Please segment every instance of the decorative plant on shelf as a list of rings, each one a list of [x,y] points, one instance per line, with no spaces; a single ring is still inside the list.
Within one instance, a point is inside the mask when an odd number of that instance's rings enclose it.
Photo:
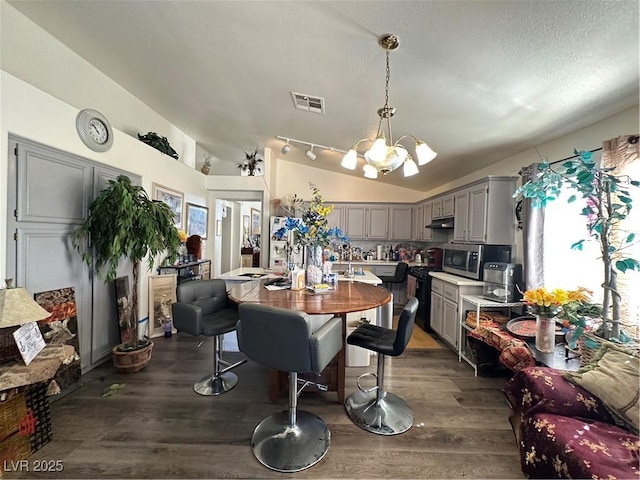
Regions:
[[[520,196],[532,199],[532,207],[541,208],[558,197],[563,187],[569,186],[577,192],[569,198],[567,202],[573,202],[580,196],[584,201],[584,207],[580,213],[586,217],[586,224],[590,235],[599,245],[603,268],[603,283],[602,324],[595,333],[603,338],[625,344],[631,339],[621,330],[620,305],[621,296],[618,290],[617,275],[628,270],[640,270],[640,261],[627,255],[628,247],[636,243],[635,233],[623,230],[621,223],[628,215],[633,203],[629,188],[640,186],[640,182],[631,179],[625,175],[618,175],[615,167],[604,167],[597,164],[592,158],[591,152],[574,150],[577,159],[564,162],[559,168],[554,168],[545,160],[538,167],[539,171],[536,178],[525,183],[515,191],[514,197]],[[586,239],[582,239],[572,244],[571,248],[581,250]]]
[[[129,258],[132,263],[133,283],[130,322],[130,328],[132,333],[130,343],[115,346],[114,352],[133,352],[150,346],[150,340],[140,340],[138,333],[138,296],[140,264],[146,256],[149,271],[153,269],[155,257],[166,250],[170,258],[175,259],[177,250],[181,244],[178,232],[174,225],[174,215],[169,206],[163,202],[151,200],[143,188],[132,184],[130,178],[121,174],[116,180],[110,180],[107,187],[100,193],[90,205],[88,215],[84,223],[73,232],[72,243],[89,267],[95,268],[98,277],[106,282],[113,281],[117,275],[117,267],[122,259]]]
[[[258,158],[258,154],[257,149],[253,152],[245,152],[245,160],[237,165],[240,170],[248,172],[248,176],[254,176],[260,165],[264,159]]]
[[[206,151],[204,154],[204,163],[202,167],[201,168],[201,172],[206,175],[208,175],[209,174],[212,163],[211,157]]]
[[[138,134],[138,139],[143,142],[147,144],[161,152],[172,157],[177,160],[179,157],[177,153],[171,146],[167,138],[161,136],[154,132],[148,132],[147,134],[143,135]]]

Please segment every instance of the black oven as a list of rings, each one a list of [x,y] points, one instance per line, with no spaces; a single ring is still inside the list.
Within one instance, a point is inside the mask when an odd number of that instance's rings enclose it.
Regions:
[[[415,277],[416,281],[416,290],[415,295],[418,300],[418,308],[415,319],[415,323],[421,328],[429,333],[433,332],[430,323],[431,286],[433,277],[429,275],[429,271],[442,271],[442,269],[438,267],[420,266],[414,266],[409,268],[409,275]]]

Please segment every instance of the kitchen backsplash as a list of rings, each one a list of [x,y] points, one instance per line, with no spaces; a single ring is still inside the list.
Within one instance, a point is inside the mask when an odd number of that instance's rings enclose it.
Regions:
[[[397,252],[398,260],[403,260],[412,261],[417,252],[421,254],[428,248],[440,246],[443,243],[423,242],[399,242],[383,241],[379,242],[367,241],[356,241],[350,244],[352,252],[352,260],[356,261],[361,260],[366,260],[368,255],[372,256],[371,260],[389,260],[390,250]],[[336,261],[348,260],[348,256],[346,250],[340,250],[327,253],[329,257],[334,256]],[[376,254],[378,245],[382,246],[383,259],[377,258]]]

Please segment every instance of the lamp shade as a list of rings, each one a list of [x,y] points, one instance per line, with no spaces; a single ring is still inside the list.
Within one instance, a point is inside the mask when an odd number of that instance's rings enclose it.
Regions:
[[[418,164],[423,165],[429,162],[434,159],[438,154],[432,150],[426,143],[422,141],[418,141],[415,148],[418,159]]]
[[[51,313],[47,311],[35,302],[29,293],[23,288],[14,288],[10,289],[0,289],[0,328],[4,328],[29,323],[35,321],[42,320],[51,316]]]
[[[341,165],[343,167],[351,170],[355,170],[357,163],[357,153],[355,149],[351,148],[343,158]]]

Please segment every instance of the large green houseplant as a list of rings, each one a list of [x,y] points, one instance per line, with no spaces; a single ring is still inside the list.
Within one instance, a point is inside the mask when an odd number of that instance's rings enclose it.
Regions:
[[[174,225],[174,214],[166,203],[150,199],[145,190],[141,186],[133,185],[129,177],[121,175],[115,180],[110,180],[107,186],[90,205],[88,215],[83,224],[74,231],[72,238],[73,246],[82,254],[82,258],[90,267],[94,267],[99,278],[106,282],[113,281],[117,275],[116,270],[120,261],[128,257],[132,262],[133,283],[130,320],[131,338],[130,342],[116,346],[118,352],[133,352],[149,345],[149,340],[140,340],[138,332],[138,296],[140,265],[146,256],[148,270],[153,270],[155,256],[167,251],[169,258],[175,258],[181,244],[177,230]]]
[[[607,167],[600,165],[593,160],[591,152],[575,150],[576,159],[566,161],[556,168],[544,160],[538,167],[538,172],[535,178],[525,183],[515,191],[514,197],[521,196],[532,200],[532,207],[537,208],[544,207],[548,201],[556,200],[563,188],[570,187],[576,192],[568,198],[568,202],[576,201],[580,197],[585,202],[580,214],[586,217],[586,224],[591,238],[599,243],[603,270],[603,283],[602,324],[596,333],[603,338],[624,344],[630,340],[621,327],[620,301],[621,297],[618,288],[617,275],[628,270],[640,270],[640,262],[627,254],[629,246],[637,242],[634,232],[623,230],[621,223],[628,216],[633,204],[630,188],[640,186],[639,182],[619,173],[615,167]],[[572,244],[571,248],[581,250],[586,239],[581,239]],[[573,323],[583,328],[585,319],[574,316]]]

